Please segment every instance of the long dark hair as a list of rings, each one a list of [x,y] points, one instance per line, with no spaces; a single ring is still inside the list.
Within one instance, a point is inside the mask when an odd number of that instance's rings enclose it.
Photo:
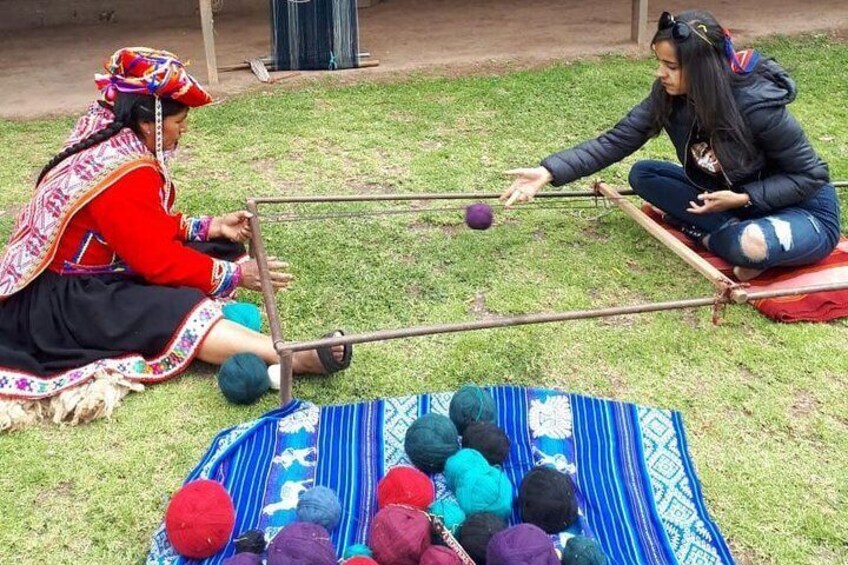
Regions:
[[[671,27],[658,30],[651,41],[652,46],[666,40],[674,47],[679,65],[688,86],[686,100],[692,110],[703,133],[710,138],[718,158],[725,166],[742,164],[754,155],[753,138],[747,123],[738,109],[732,90],[734,83],[744,80],[733,73],[725,54],[725,35],[723,29],[711,14],[704,11],[691,10],[682,12],[674,17],[677,22],[686,22],[692,31],[686,40],[678,41],[673,36]],[[654,128],[657,133],[668,125],[674,101],[657,79],[652,87],[653,110],[652,119]]]
[[[99,144],[116,135],[125,127],[131,128],[141,138],[141,123],[155,122],[155,97],[151,95],[137,94],[119,92],[113,105],[101,102],[103,106],[111,109],[115,117],[109,125],[61,151],[52,158],[44,167],[39,174],[36,185],[40,184],[46,174],[60,163],[69,157],[84,150]],[[179,114],[187,108],[180,102],[163,98],[161,101],[163,118]]]

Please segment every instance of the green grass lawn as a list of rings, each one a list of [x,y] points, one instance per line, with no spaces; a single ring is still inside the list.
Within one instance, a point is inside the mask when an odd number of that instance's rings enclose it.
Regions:
[[[545,386],[682,411],[709,509],[741,563],[848,563],[848,331],[845,323],[777,325],[747,307],[728,308],[720,325],[711,325],[709,310],[680,311],[438,336],[359,345],[352,368],[338,377],[298,380],[294,394],[318,404],[454,389],[467,381]],[[648,60],[607,57],[540,70],[451,80],[415,77],[399,84],[315,85],[299,91],[252,94],[195,112],[179,161],[173,168],[183,211],[216,213],[241,207],[247,196],[319,193],[501,191],[508,185],[500,171],[534,164],[551,152],[594,135],[612,125],[648,92],[654,64]],[[296,287],[279,297],[289,338],[311,339],[338,325],[354,332],[412,325],[476,319],[486,315],[577,309],[711,295],[710,285],[619,212],[584,208],[587,203],[545,202],[511,211],[496,210],[496,226],[483,233],[465,229],[460,210],[427,210],[412,214],[267,224],[265,238],[270,251],[291,261]],[[273,394],[250,408],[227,405],[209,372],[199,371],[128,397],[112,419],[77,428],[44,427],[0,436],[0,563],[139,563],[170,497],[221,428],[251,419],[276,406]],[[760,46],[793,72],[801,93],[792,108],[836,179],[848,179],[848,45],[821,36],[770,40]],[[36,172],[60,146],[74,120],[0,122],[0,237],[8,236],[15,208],[27,199]],[[673,158],[670,142],[661,137],[601,175],[612,184],[625,185],[629,164],[646,157]],[[388,204],[267,208],[267,214],[381,211]],[[458,205],[437,203],[424,208],[454,208]]]

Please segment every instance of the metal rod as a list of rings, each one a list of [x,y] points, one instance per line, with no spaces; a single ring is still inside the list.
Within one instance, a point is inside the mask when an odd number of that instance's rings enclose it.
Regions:
[[[251,228],[251,250],[255,257],[260,273],[261,289],[269,321],[274,346],[280,357],[281,373],[280,400],[282,406],[286,404],[292,400],[292,365],[291,352],[283,349],[282,345],[284,338],[277,309],[274,290],[269,275],[268,259],[263,243],[257,205],[256,200],[248,199],[246,206],[251,215],[249,220]]]
[[[662,227],[655,221],[627,200],[621,197],[622,193],[617,191],[602,181],[594,183],[597,191],[612,201],[627,215],[648,231],[648,233],[657,239],[687,263],[707,278],[720,291],[738,286],[738,284],[722,273],[696,252],[688,247]]]
[[[321,203],[344,202],[393,201],[418,200],[442,200],[499,199],[502,193],[480,192],[472,192],[468,193],[420,193],[386,194],[331,195],[321,195],[278,197],[257,197],[252,200],[258,204],[263,203]],[[557,198],[590,197],[597,196],[596,192],[590,191],[561,191],[559,192],[541,192],[535,195],[535,198]],[[617,193],[622,196],[636,194],[631,190],[622,190]]]
[[[546,314],[531,314],[474,321],[431,325],[385,330],[327,338],[301,342],[288,342],[280,346],[292,352],[340,345],[389,340],[428,335],[524,325],[593,318],[707,306],[713,306],[717,300],[713,295],[709,297],[696,298],[654,303],[596,309],[561,312]]]

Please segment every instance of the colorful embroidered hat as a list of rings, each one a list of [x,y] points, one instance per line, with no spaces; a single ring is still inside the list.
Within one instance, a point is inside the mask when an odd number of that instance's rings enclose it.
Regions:
[[[189,107],[197,107],[210,103],[212,99],[208,92],[189,74],[181,61],[173,54],[167,51],[140,47],[122,48],[115,52],[108,63],[104,67],[108,74],[95,74],[95,83],[107,101],[113,102],[118,92],[155,95],[164,98],[175,100]]]

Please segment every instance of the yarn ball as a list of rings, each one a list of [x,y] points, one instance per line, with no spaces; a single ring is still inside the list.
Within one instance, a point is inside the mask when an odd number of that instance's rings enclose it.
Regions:
[[[326,529],[319,525],[307,522],[295,522],[281,529],[268,546],[267,557],[267,565],[337,565],[337,560],[335,549],[330,540],[330,536]]]
[[[427,413],[415,420],[407,430],[404,443],[405,450],[411,461],[420,469],[428,473],[441,472],[444,468],[445,461],[459,450],[458,431],[451,419],[444,415],[433,413]]]
[[[478,513],[469,516],[460,528],[459,533],[458,540],[464,549],[475,562],[479,564],[485,564],[487,547],[491,538],[497,533],[507,528],[507,523],[497,515],[490,513]]]
[[[263,563],[262,558],[258,554],[250,552],[241,552],[227,559],[222,563],[225,565],[262,565]]]
[[[213,555],[225,547],[231,536],[235,521],[234,505],[229,495],[220,483],[210,480],[196,480],[185,485],[173,496],[166,510],[165,517],[165,525],[167,537],[176,552],[188,558],[203,559]]]
[[[562,561],[562,565],[608,565],[608,559],[596,541],[583,535],[576,535],[568,540],[563,550]]]
[[[437,516],[451,533],[455,534],[459,527],[466,520],[466,514],[458,504],[454,502],[446,500],[438,500],[429,506],[428,512],[433,515]]]
[[[475,450],[474,449],[461,449],[447,460],[445,464],[444,474],[447,485],[452,491],[455,491],[460,477],[470,470],[477,468],[489,468],[489,464],[481,453]]]
[[[257,332],[261,331],[261,318],[260,309],[255,305],[250,303],[236,302],[222,306],[223,317]]]
[[[322,486],[316,486],[301,493],[296,508],[297,520],[301,522],[310,522],[322,526],[330,532],[339,524],[341,513],[341,505],[337,495],[332,489]]]
[[[481,202],[467,206],[465,212],[465,222],[471,229],[478,230],[486,230],[493,224],[493,210],[489,205]]]
[[[371,549],[367,545],[363,544],[354,544],[346,548],[343,554],[343,559],[348,559],[359,556],[365,557],[369,557],[369,558],[373,555]]]
[[[566,475],[551,467],[541,466],[532,469],[524,476],[519,489],[519,505],[523,521],[536,525],[549,534],[554,534],[562,532],[578,519],[578,506],[571,479]]]
[[[218,375],[218,385],[224,396],[231,402],[237,404],[252,404],[268,391],[270,387],[270,383],[265,362],[258,355],[251,353],[239,353],[232,356],[221,365]]]
[[[489,466],[485,468],[476,468],[469,471],[460,477],[455,493],[459,506],[468,514],[483,512],[490,512],[506,519],[512,513],[513,499],[513,487],[506,473],[499,469]]]
[[[250,530],[243,533],[233,540],[237,553],[247,552],[257,554],[261,554],[265,551],[266,545],[264,534],[261,530]]]
[[[435,497],[434,486],[429,477],[414,467],[408,466],[399,466],[392,468],[377,484],[377,502],[380,509],[392,504],[401,504],[424,510],[433,502]]]
[[[462,565],[462,562],[456,552],[445,546],[437,546],[433,545],[424,552],[420,560],[419,565]]]
[[[352,558],[344,561],[343,560],[343,565],[379,565],[378,562],[369,557],[365,556],[356,556]]]
[[[374,559],[380,563],[395,565],[418,565],[422,555],[431,544],[429,519],[426,515],[411,508],[394,505],[388,505],[377,512],[372,522],[369,545],[372,549]]]
[[[535,525],[524,523],[508,528],[497,533],[492,537],[487,547],[486,565],[561,565],[553,544],[549,536],[541,529]]]
[[[480,452],[491,465],[501,465],[505,461],[509,454],[510,444],[510,440],[502,429],[493,423],[489,422],[474,422],[467,426],[462,436],[462,448],[470,448]]]
[[[494,400],[490,393],[477,386],[467,385],[457,391],[452,397],[449,408],[449,416],[456,426],[460,434],[464,433],[466,426],[471,423],[480,421],[495,422],[495,409]]]

